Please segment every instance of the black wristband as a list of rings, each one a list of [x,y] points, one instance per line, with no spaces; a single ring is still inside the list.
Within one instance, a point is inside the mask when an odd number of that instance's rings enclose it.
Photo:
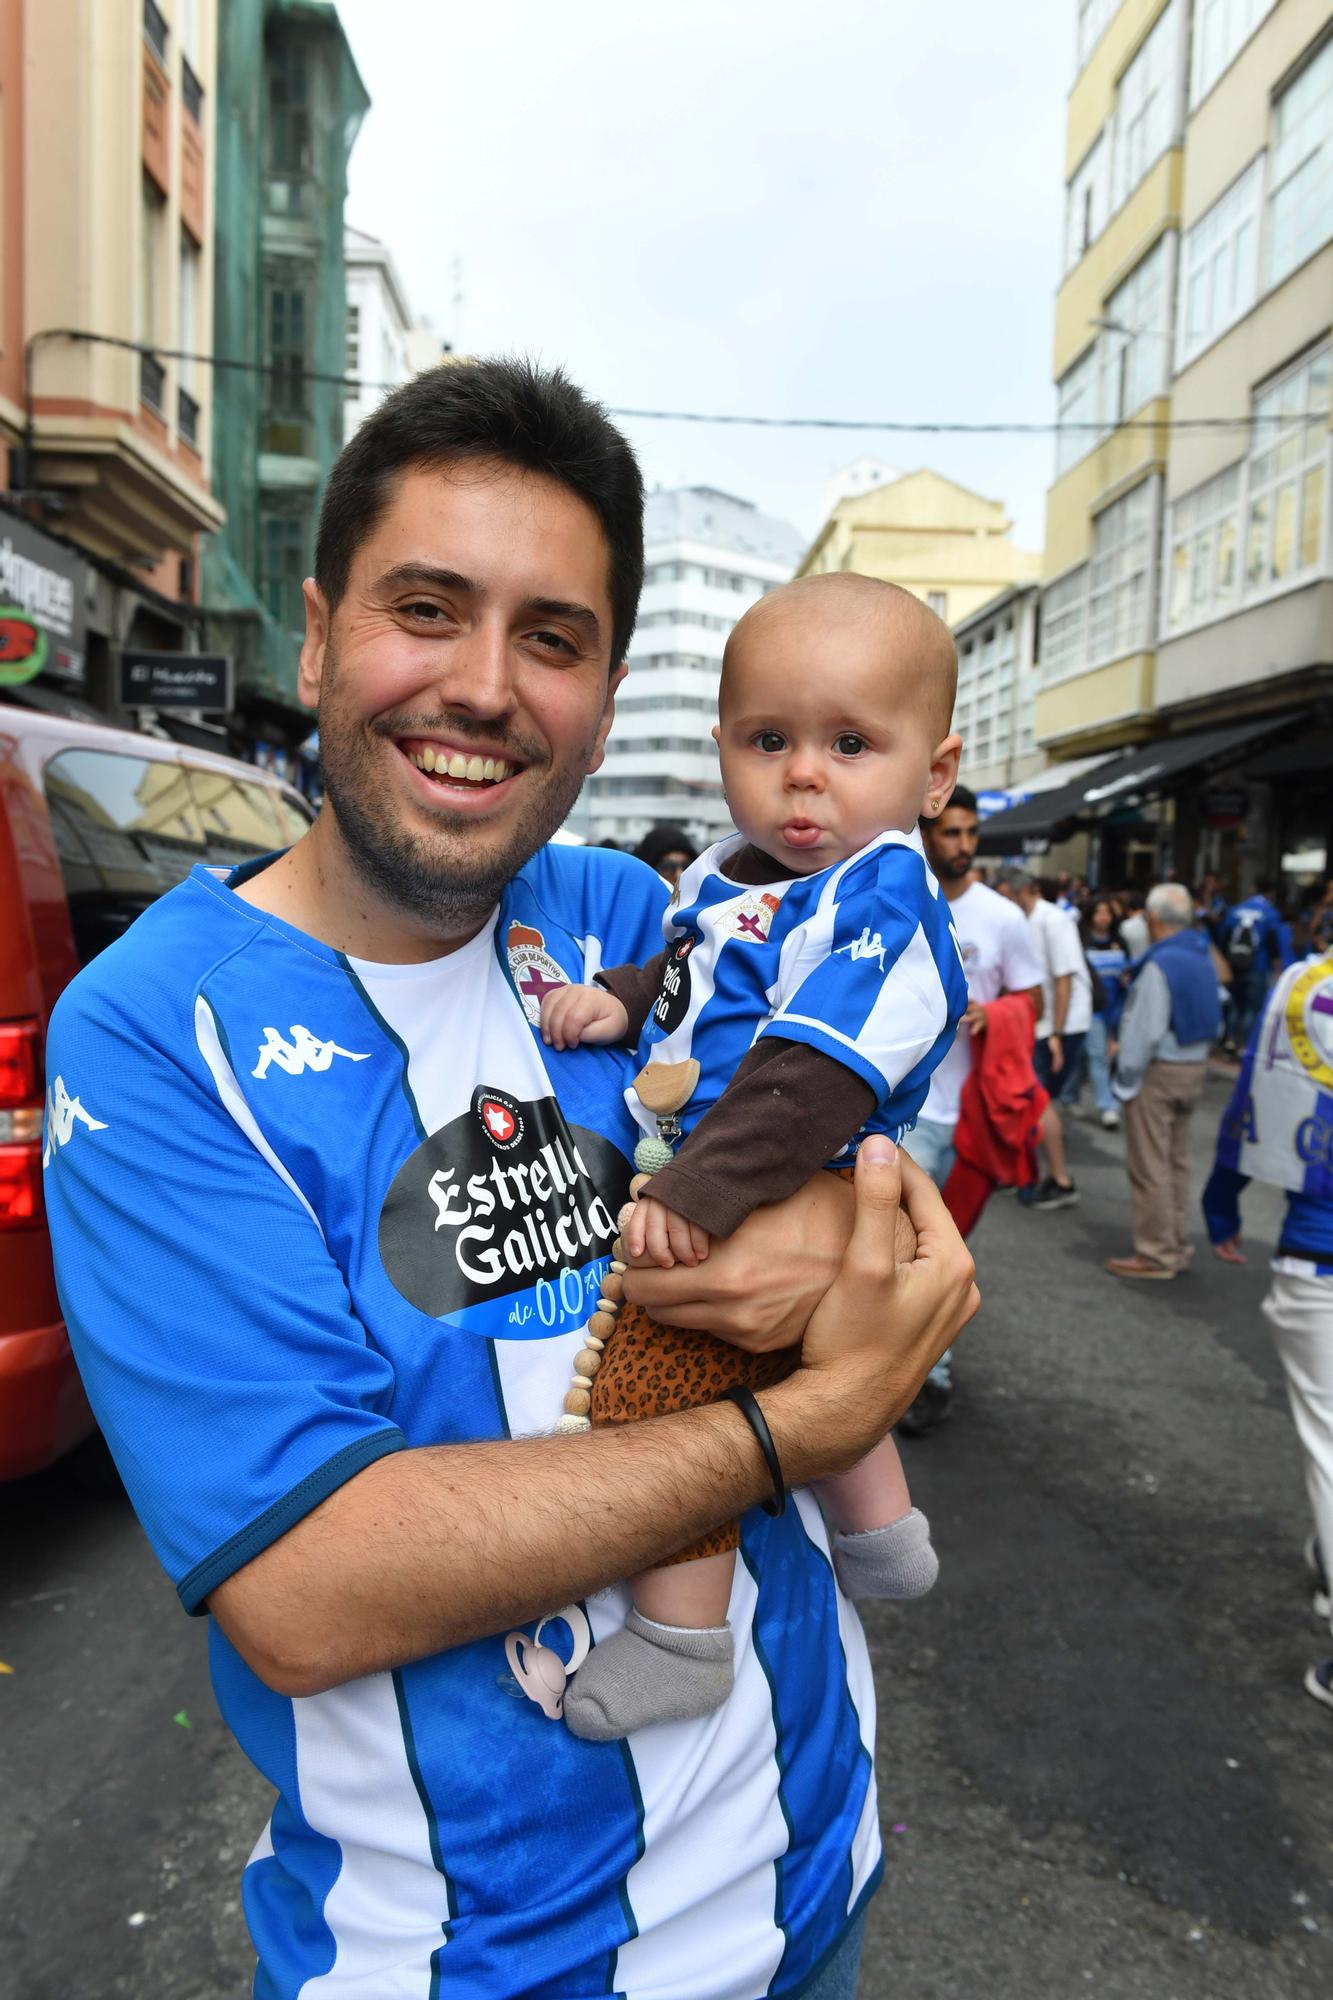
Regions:
[[[778,1452],[762,1410],[751,1390],[743,1385],[735,1385],[724,1391],[720,1400],[729,1400],[737,1406],[753,1431],[763,1453],[773,1484],[773,1497],[762,1503],[765,1512],[774,1517],[780,1516],[786,1509],[788,1496]]]

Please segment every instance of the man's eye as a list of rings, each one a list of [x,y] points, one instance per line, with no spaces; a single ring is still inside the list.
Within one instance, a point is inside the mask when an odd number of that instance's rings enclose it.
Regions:
[[[568,656],[574,656],[577,650],[563,634],[547,630],[539,630],[528,635],[542,645],[564,653]]]
[[[435,622],[445,615],[442,607],[434,602],[424,600],[409,602],[401,607],[404,614],[418,622]]]
[[[865,750],[867,746],[864,739],[853,733],[844,733],[836,739],[835,748],[840,756],[855,757]]]
[[[766,730],[758,733],[754,740],[756,748],[763,752],[772,754],[782,751],[786,746],[786,739],[780,732],[773,730]]]

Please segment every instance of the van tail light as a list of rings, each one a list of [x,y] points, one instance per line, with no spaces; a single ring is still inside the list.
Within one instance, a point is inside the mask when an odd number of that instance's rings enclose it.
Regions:
[[[29,1228],[41,1223],[44,1213],[41,1158],[42,1136],[42,1085],[38,1022],[31,1020],[0,1022],[0,1230]]]

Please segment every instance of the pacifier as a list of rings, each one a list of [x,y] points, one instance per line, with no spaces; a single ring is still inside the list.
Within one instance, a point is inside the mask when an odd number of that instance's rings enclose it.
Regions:
[[[578,1605],[571,1605],[542,1619],[530,1639],[526,1633],[517,1631],[508,1634],[505,1641],[506,1656],[515,1680],[525,1696],[537,1704],[548,1719],[561,1720],[563,1715],[563,1698],[568,1679],[583,1664],[591,1647],[591,1631],[586,1615]],[[546,1626],[557,1621],[565,1622],[574,1643],[567,1663],[554,1648],[541,1644],[541,1635]]]

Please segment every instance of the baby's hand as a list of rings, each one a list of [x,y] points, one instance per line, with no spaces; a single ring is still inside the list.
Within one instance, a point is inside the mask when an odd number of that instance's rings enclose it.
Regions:
[[[693,1267],[707,1260],[711,1244],[709,1233],[681,1216],[653,1197],[644,1195],[622,1218],[622,1237],[631,1261],[647,1256],[661,1268],[670,1269],[677,1263]]]
[[[585,1043],[604,1044],[623,1040],[628,1032],[628,1015],[623,1003],[605,988],[594,985],[567,985],[546,994],[541,1005],[540,1025],[544,1042],[561,1050]]]

